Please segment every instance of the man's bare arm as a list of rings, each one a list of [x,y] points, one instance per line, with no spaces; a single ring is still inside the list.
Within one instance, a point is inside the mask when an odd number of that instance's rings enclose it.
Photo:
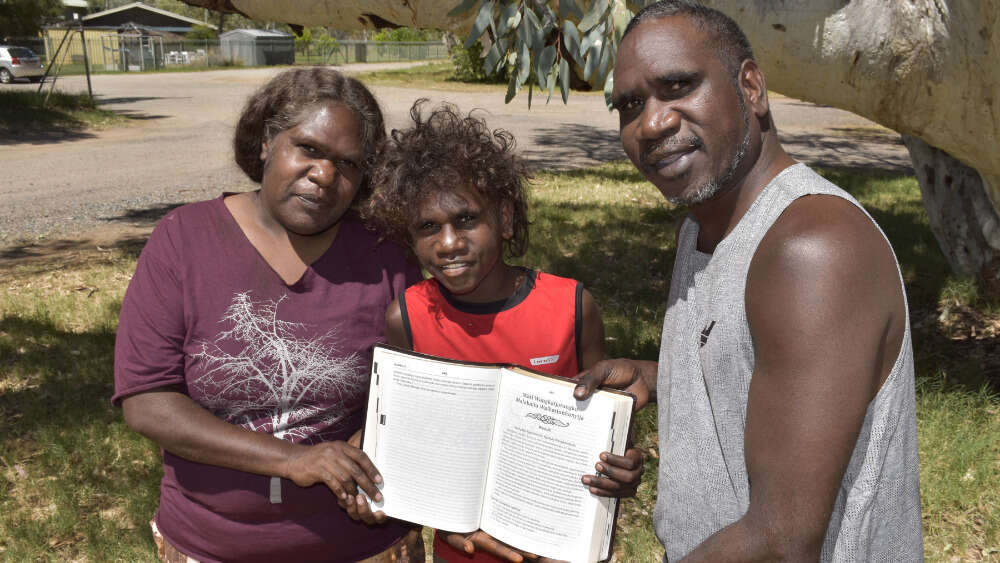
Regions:
[[[738,521],[714,534],[683,560],[694,561],[816,560],[820,552],[836,496],[868,407],[891,368],[901,346],[906,312],[895,263],[886,241],[871,222],[848,201],[827,196],[812,196],[795,201],[764,238],[751,264],[746,291],[746,309],[754,344],[756,365],[749,391],[744,452],[751,487],[748,512]]]

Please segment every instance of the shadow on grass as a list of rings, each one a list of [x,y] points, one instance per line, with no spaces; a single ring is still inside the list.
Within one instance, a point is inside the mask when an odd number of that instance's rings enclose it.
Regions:
[[[578,280],[592,293],[602,311],[608,338],[608,353],[613,357],[628,357],[655,360],[658,354],[660,329],[675,252],[674,232],[683,212],[665,205],[661,207],[638,207],[625,203],[618,205],[597,205],[590,203],[562,202],[556,204],[535,204],[532,211],[533,233],[551,233],[546,240],[536,235],[524,263],[544,271]]]
[[[622,149],[618,131],[571,123],[566,123],[559,127],[539,129],[531,140],[531,144],[524,149],[522,153],[534,169],[553,171],[580,167],[582,158],[597,162],[608,162],[627,158]]]
[[[7,247],[0,251],[0,273],[16,270],[23,276],[38,275],[51,272],[57,269],[71,269],[92,263],[101,255],[119,252],[127,258],[136,259],[144,246],[148,237],[144,234],[132,234],[107,241],[96,241],[90,238],[78,239],[58,239],[41,242],[25,243]]]
[[[95,124],[100,125],[116,121],[132,121],[162,119],[170,116],[145,113],[128,109],[108,110],[99,106],[111,104],[125,104],[159,98],[155,97],[121,97],[92,101],[84,94],[67,94],[57,91],[46,104],[46,93],[25,90],[0,92],[0,145],[27,144],[40,145],[76,141],[96,137],[89,129]]]
[[[880,170],[912,174],[912,167],[906,150],[897,134],[864,129],[846,128],[833,128],[839,135],[788,132],[779,130],[779,137],[784,147],[794,158],[815,167],[847,169],[863,172]]]
[[[61,329],[43,315],[28,318],[8,316],[0,319],[0,362],[5,390],[0,395],[0,448],[3,464],[9,471],[0,476],[0,506],[6,506],[5,514],[0,514],[0,529],[24,531],[24,535],[4,539],[12,553],[48,550],[58,560],[76,559],[92,550],[89,560],[103,560],[116,543],[150,544],[146,524],[156,505],[160,474],[155,447],[137,436],[124,424],[120,410],[109,403],[113,390],[114,327],[104,326],[80,333]],[[25,501],[45,504],[48,516],[38,516]],[[102,515],[114,514],[113,522],[105,520]],[[16,522],[31,515],[30,521]]]
[[[168,213],[172,210],[185,204],[183,203],[161,203],[144,208],[136,209],[138,208],[129,209],[121,214],[102,218],[103,221],[110,222],[126,222],[139,226],[153,226]]]

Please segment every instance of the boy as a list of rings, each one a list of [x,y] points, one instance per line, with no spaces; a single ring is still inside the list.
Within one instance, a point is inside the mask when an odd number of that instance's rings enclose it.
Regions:
[[[412,286],[391,305],[386,314],[387,338],[392,345],[442,357],[471,361],[515,363],[548,373],[572,377],[605,357],[603,326],[594,298],[576,281],[508,264],[506,259],[524,255],[528,240],[525,186],[528,176],[524,162],[513,153],[514,139],[506,130],[491,131],[482,119],[459,115],[453,106],[441,105],[424,120],[419,109],[426,100],[417,100],[410,112],[415,125],[405,131],[394,130],[373,171],[374,192],[366,213],[390,237],[408,244],[424,269],[434,277]],[[435,561],[498,561],[490,553],[516,562],[522,556],[480,531],[468,536],[438,532],[434,543]],[[608,496],[633,495],[641,473],[641,455],[632,449],[623,456],[603,455],[596,468],[606,477],[587,476],[582,479],[593,493]]]

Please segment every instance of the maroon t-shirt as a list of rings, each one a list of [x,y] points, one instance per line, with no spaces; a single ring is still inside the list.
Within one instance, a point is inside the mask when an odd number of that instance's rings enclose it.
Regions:
[[[115,350],[115,405],[129,395],[169,385],[180,385],[194,401],[225,421],[297,443],[345,440],[361,426],[368,385],[371,345],[384,339],[384,312],[393,299],[422,276],[397,245],[382,243],[353,216],[345,217],[330,248],[294,285],[285,284],[252,246],[220,198],[174,209],[158,224],[143,251],[122,305]],[[406,531],[397,522],[373,527],[351,521],[325,484],[303,488],[283,479],[275,492],[269,477],[188,461],[164,451],[160,504],[155,521],[165,538],[188,556],[204,561],[354,561],[383,551]]]

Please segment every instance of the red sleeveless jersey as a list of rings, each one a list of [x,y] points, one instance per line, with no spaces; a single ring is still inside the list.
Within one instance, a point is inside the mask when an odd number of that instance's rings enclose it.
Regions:
[[[448,293],[432,278],[409,287],[400,300],[404,329],[414,351],[452,359],[493,363],[513,363],[543,372],[569,377],[577,377],[579,370],[579,337],[582,326],[582,285],[574,280],[528,270],[525,281],[516,293],[504,301],[482,304],[461,303]],[[478,552],[471,556],[453,548],[445,542],[440,534],[435,534],[434,554],[448,562],[495,562],[499,560],[483,552]]]
[[[503,301],[480,304],[464,303],[449,294],[432,278],[409,287],[400,301],[404,327],[414,351],[452,359],[493,363],[512,363],[543,372],[570,377],[578,375],[578,338],[581,328],[582,286],[574,280],[529,270],[521,287],[514,295]]]

